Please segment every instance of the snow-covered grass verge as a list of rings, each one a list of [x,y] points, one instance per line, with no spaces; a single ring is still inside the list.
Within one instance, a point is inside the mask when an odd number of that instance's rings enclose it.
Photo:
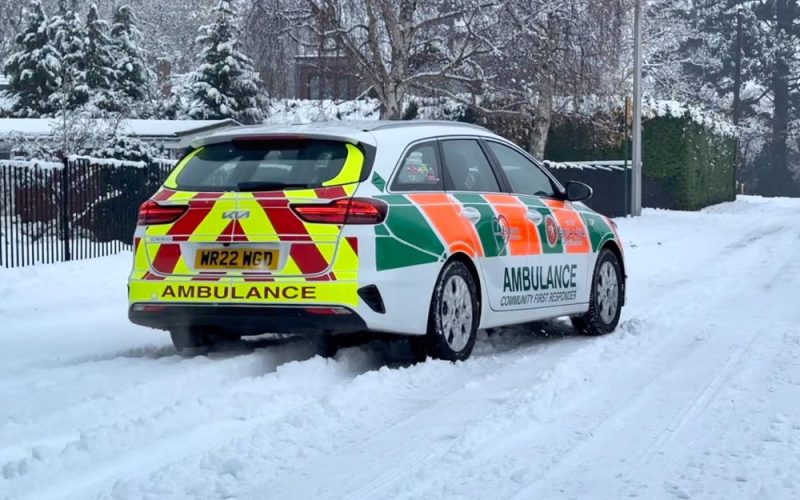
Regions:
[[[176,357],[164,334],[132,326],[126,321],[125,287],[130,255],[0,272],[0,402],[0,447],[0,498],[259,498],[798,498],[800,494],[800,283],[798,200],[743,199],[694,213],[647,210],[642,218],[618,220],[626,243],[629,300],[618,332],[603,338],[576,337],[562,322],[511,328],[490,337],[482,334],[473,359],[461,364],[434,362],[411,365],[400,344],[375,343],[343,350],[332,361],[314,357],[310,345],[302,342],[264,343],[251,354],[225,353],[188,360]]]

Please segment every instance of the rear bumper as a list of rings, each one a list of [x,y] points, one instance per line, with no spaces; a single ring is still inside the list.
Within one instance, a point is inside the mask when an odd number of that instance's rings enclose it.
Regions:
[[[209,304],[187,304],[135,303],[130,306],[128,314],[130,321],[138,325],[165,330],[190,327],[195,328],[213,329],[236,335],[257,335],[267,333],[296,334],[343,333],[352,333],[364,331],[367,327],[363,319],[351,309],[339,306],[280,306]]]

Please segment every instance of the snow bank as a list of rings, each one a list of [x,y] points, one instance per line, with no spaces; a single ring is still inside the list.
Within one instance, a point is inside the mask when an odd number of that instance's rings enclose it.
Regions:
[[[102,158],[78,155],[70,155],[68,158],[69,161],[77,162],[78,161],[85,161],[93,165],[108,167],[113,167],[117,168],[121,167],[138,168],[145,168],[148,164],[142,161],[135,161],[121,160],[110,158]]]
[[[271,124],[300,124],[323,121],[354,121],[377,120],[379,116],[379,101],[372,99],[354,100],[346,101],[322,100],[282,99],[278,100],[271,100],[269,104],[268,117],[264,122]]]
[[[0,160],[0,168],[4,167],[19,168],[53,169],[59,169],[64,167],[63,163],[50,161],[38,160]]]

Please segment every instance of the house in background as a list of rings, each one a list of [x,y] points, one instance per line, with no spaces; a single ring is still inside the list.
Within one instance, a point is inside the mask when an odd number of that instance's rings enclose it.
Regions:
[[[127,135],[163,148],[168,158],[175,159],[180,158],[185,150],[195,138],[241,125],[236,121],[231,119],[215,120],[144,120],[132,119],[123,121],[120,125],[120,135]],[[58,128],[58,124],[52,119],[0,118],[0,159],[11,159],[15,146],[14,142],[20,137],[31,140],[55,141],[54,132]],[[97,128],[104,127],[103,120],[97,120]]]
[[[295,94],[289,97],[318,100],[322,99],[345,100],[355,99],[363,86],[353,73],[353,69],[350,60],[343,56],[341,52],[333,48],[321,50],[301,47],[294,57],[295,70],[294,75]]]

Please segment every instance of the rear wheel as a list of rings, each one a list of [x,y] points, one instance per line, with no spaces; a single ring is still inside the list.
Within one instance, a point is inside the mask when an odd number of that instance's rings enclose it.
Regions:
[[[620,263],[615,253],[606,248],[602,250],[598,258],[593,277],[589,311],[583,315],[570,318],[573,325],[582,334],[594,336],[603,335],[613,332],[617,327],[620,317],[622,307],[623,279]]]
[[[179,354],[184,357],[191,357],[206,354],[210,351],[217,349],[225,351],[232,351],[241,350],[244,343],[238,335],[229,335],[204,328],[192,327],[181,327],[170,330],[170,335],[174,346]]]
[[[186,357],[191,357],[207,353],[210,347],[207,336],[200,329],[188,327],[183,327],[170,330],[170,334],[172,342],[179,355]]]
[[[455,361],[467,359],[473,350],[476,338],[480,315],[479,304],[477,298],[477,286],[471,273],[465,263],[455,260],[446,264],[435,285],[430,308],[427,335],[420,337],[412,337],[410,341],[413,352],[419,358],[426,356],[444,360]]]

